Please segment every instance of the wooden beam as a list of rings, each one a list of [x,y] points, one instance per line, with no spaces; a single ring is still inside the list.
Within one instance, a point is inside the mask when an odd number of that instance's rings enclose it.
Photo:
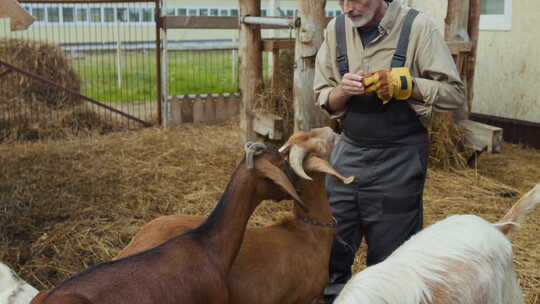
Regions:
[[[165,16],[161,17],[161,25],[166,29],[233,29],[238,30],[240,27],[239,17],[233,16]],[[269,25],[257,25],[262,29],[288,29],[290,26],[278,25]],[[279,20],[289,20],[282,18],[272,18]],[[267,19],[271,19],[268,16]]]
[[[465,145],[477,151],[483,151],[485,148],[487,152],[492,153],[501,153],[501,146],[503,139],[503,132],[502,128],[492,126],[474,121],[470,120],[463,120],[458,123],[459,126],[462,127],[465,133]]]
[[[450,50],[452,55],[458,55],[459,53],[466,52],[470,52],[472,49],[472,44],[471,42],[459,41],[447,41],[447,44]]]
[[[238,17],[214,16],[163,16],[162,19],[163,28],[166,29],[239,29],[239,22]]]
[[[284,132],[284,127],[283,120],[281,117],[271,113],[265,112],[254,112],[254,118],[253,127],[255,132],[260,135],[265,136],[272,140],[281,140],[283,136]]]
[[[293,49],[295,46],[295,40],[293,39],[264,39],[262,42],[262,47],[263,51],[270,52],[272,52],[277,49]]]

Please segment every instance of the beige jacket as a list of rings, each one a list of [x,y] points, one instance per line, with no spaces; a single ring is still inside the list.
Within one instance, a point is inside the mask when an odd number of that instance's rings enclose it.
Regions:
[[[454,111],[462,113],[466,103],[466,96],[465,87],[460,78],[450,52],[442,35],[428,17],[421,13],[416,18],[412,27],[405,66],[409,68],[415,85],[423,96],[424,101],[407,101],[425,126],[429,125],[433,110],[440,112]],[[379,36],[372,41],[364,49],[358,32],[346,17],[347,52],[349,63],[349,69],[351,73],[362,72],[366,73],[390,68],[391,60],[396,48],[405,16],[410,8],[404,6],[398,1],[393,1],[389,6],[379,26]],[[317,104],[325,110],[330,92],[342,80],[336,61],[336,52],[335,19],[330,21],[326,29],[324,41],[317,55],[314,88],[316,95]],[[332,119],[342,116],[345,112],[329,114]]]

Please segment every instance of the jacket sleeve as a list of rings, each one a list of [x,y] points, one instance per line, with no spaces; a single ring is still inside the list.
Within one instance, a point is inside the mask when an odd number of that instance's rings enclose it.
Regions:
[[[324,34],[324,40],[317,54],[316,60],[314,82],[314,88],[316,100],[316,104],[323,109],[326,114],[332,119],[341,117],[344,113],[344,111],[338,112],[330,112],[327,107],[330,93],[338,84],[338,80],[334,77],[334,65],[335,59],[332,58],[332,53],[329,38],[329,28],[335,23],[330,22]]]
[[[465,87],[460,77],[448,47],[441,34],[429,20],[425,29],[420,37],[416,57],[416,69],[420,72],[413,80],[424,99],[423,102],[413,102],[411,105],[421,118],[431,118],[432,111],[441,112],[462,112],[466,105],[466,98]]]

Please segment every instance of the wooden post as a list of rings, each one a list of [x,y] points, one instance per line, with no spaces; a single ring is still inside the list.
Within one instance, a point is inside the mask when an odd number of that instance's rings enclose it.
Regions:
[[[240,24],[240,43],[239,47],[240,59],[240,89],[242,96],[240,115],[241,141],[244,142],[256,139],[256,135],[253,129],[253,122],[252,107],[255,100],[261,91],[262,85],[262,63],[261,40],[261,33],[260,26],[256,25]],[[261,6],[260,0],[239,0],[240,16],[260,16]]]
[[[460,40],[461,41],[465,40],[465,41],[469,40],[469,37],[459,37],[460,33],[462,35],[464,34],[469,35],[468,29],[470,12],[469,0],[448,0],[447,15],[445,19],[445,39],[448,41]]]
[[[480,14],[480,0],[470,0],[470,9],[469,11],[470,15],[468,31],[469,31],[470,40],[472,44],[470,54],[468,57],[468,61],[466,65],[466,72],[468,76],[467,83],[467,88],[469,112],[472,112],[473,101],[474,97],[474,82],[476,62],[476,57],[478,45],[479,28]]]
[[[318,50],[323,40],[323,34],[326,23],[325,12],[326,0],[299,0],[299,15],[301,18],[301,26],[296,33],[295,56],[294,85],[294,127],[295,131],[304,130],[309,130],[313,128],[328,125],[328,120],[319,108],[315,104],[315,99],[313,86],[315,67],[315,58]]]
[[[279,53],[280,52],[279,48],[274,48],[270,54],[272,54],[271,83],[271,91],[273,96],[277,96],[279,93],[280,89],[279,85],[281,80],[280,79],[281,74],[280,76],[281,70],[280,72]]]

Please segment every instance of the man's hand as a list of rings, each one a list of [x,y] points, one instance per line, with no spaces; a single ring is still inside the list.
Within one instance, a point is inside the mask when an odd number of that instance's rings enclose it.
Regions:
[[[339,94],[347,98],[352,96],[364,94],[364,85],[362,81],[363,79],[363,73],[354,74],[352,73],[348,73],[343,76],[341,81],[336,88],[339,92]]]
[[[382,100],[383,104],[388,103],[393,98],[400,100],[405,100],[410,98],[412,94],[412,79],[408,68],[404,67],[400,68],[393,68],[390,70],[382,70],[365,75],[362,81],[365,87],[365,93],[376,92],[377,96]]]
[[[341,82],[330,92],[328,102],[326,106],[327,110],[332,113],[341,112],[346,108],[346,104],[350,97],[364,94],[364,85],[362,82],[364,73],[360,72],[355,74],[349,73],[345,74],[342,78]]]

